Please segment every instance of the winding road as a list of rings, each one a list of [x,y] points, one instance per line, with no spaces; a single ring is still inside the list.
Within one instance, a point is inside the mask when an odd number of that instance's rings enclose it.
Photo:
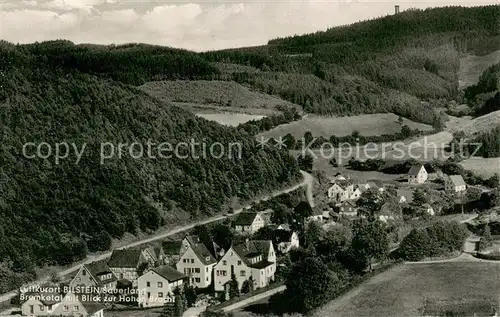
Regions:
[[[207,224],[225,219],[241,212],[251,205],[248,205],[234,211],[232,215],[223,215],[215,216],[167,231],[159,232],[148,237],[120,247],[119,249],[125,249],[134,247],[166,238],[173,235],[189,230],[198,225],[202,225]],[[306,186],[306,190],[307,198],[312,207],[314,206],[313,193],[314,177],[310,174],[304,171],[301,171],[303,178],[301,182],[297,184],[256,199],[252,202],[264,201],[268,200],[279,195],[293,191],[301,187]],[[103,260],[111,256],[111,251],[97,255],[88,255],[86,259],[68,268],[62,270],[58,272],[58,275],[62,277],[70,274],[79,269],[81,265],[90,263],[96,261]],[[6,302],[17,295],[17,290],[12,290],[14,291],[0,295],[0,303]],[[22,287],[34,287],[48,281],[49,277],[45,277],[26,285]]]

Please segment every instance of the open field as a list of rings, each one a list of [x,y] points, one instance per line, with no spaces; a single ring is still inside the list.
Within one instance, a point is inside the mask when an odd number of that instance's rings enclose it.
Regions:
[[[419,316],[426,299],[446,300],[459,299],[469,299],[474,300],[500,296],[500,263],[488,262],[448,262],[442,263],[401,265],[382,273],[318,310],[313,315],[314,317],[333,316],[343,317],[380,316]]]
[[[279,111],[271,109],[255,108],[241,108],[232,106],[232,107],[213,105],[215,104],[204,104],[184,102],[171,102],[175,105],[196,114],[204,114],[225,113],[248,114],[252,115],[269,116],[274,115],[279,113]]]
[[[310,131],[314,137],[322,136],[328,138],[333,135],[340,136],[351,135],[354,131],[358,131],[362,136],[370,136],[397,133],[401,131],[401,126],[398,122],[398,116],[391,113],[383,114],[369,114],[356,116],[338,117],[330,117],[311,115],[306,116],[301,120],[279,126],[269,131],[260,134],[265,137],[271,137],[275,138],[280,136],[284,136],[289,133],[296,138],[302,138],[305,132]],[[403,119],[403,124],[408,126],[412,129],[419,129],[425,131],[432,130],[432,126],[424,124],[417,123],[407,119]]]
[[[253,120],[259,120],[265,117],[261,115],[255,115],[239,113],[197,113],[196,115],[203,118],[216,122],[223,125],[234,126],[234,127],[246,122]]]
[[[464,119],[459,126],[457,126],[455,130],[464,131],[467,135],[471,135],[479,133],[491,131],[492,130],[500,125],[500,111],[494,111],[483,116],[475,118],[470,120]]]
[[[500,175],[500,158],[492,158],[472,157],[472,158],[462,161],[459,164],[466,169],[471,171],[480,176],[485,177],[490,177],[497,173]]]
[[[264,109],[275,110],[277,106],[281,106],[294,107],[301,111],[301,107],[273,96],[250,90],[250,89],[235,82],[229,81],[203,81],[205,80],[191,81],[178,80],[176,81],[159,81],[149,82],[140,87],[144,91],[160,100],[167,101],[191,103],[213,105],[226,107],[228,112],[233,108]]]
[[[487,55],[481,56],[469,55],[460,59],[459,78],[459,87],[462,88],[470,86],[476,84],[479,80],[480,74],[490,66],[499,62],[500,60],[500,50],[494,52]]]

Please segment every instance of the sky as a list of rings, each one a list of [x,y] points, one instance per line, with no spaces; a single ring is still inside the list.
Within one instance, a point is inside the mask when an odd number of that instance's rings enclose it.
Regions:
[[[200,51],[267,44],[268,39],[313,32],[335,26],[348,24],[361,20],[379,17],[394,13],[394,4],[400,5],[401,11],[410,8],[422,8],[455,5],[469,6],[493,4],[500,4],[500,0],[440,0],[440,2],[425,0],[402,0],[386,1],[364,0],[212,0],[178,0],[174,1],[164,0],[0,0],[0,39],[15,43],[29,43],[48,40],[66,39],[75,43],[118,44],[137,42],[161,45]]]

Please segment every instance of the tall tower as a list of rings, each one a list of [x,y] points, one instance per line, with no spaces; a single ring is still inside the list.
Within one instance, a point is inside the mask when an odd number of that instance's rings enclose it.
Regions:
[[[399,14],[400,12],[400,6],[399,5],[395,5],[395,14]]]

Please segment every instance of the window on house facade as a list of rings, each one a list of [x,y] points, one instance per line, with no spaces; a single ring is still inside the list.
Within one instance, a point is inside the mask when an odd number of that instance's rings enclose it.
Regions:
[[[210,268],[206,267],[206,271],[208,274],[209,269]]]
[[[225,260],[223,260],[223,265],[227,265],[227,261]]]
[[[194,259],[191,259],[191,263],[194,263]]]
[[[241,265],[242,264],[241,261],[237,261],[237,265]]]
[[[147,298],[149,299],[151,296],[150,292],[147,293]]]
[[[150,287],[150,282],[148,282],[150,281],[146,282],[146,286],[149,287]]]
[[[200,273],[200,268],[195,268],[195,273]]]
[[[79,306],[78,305],[74,305],[73,309],[74,311],[78,311],[79,310]]]
[[[86,274],[86,270],[82,270],[82,275],[85,276]]]
[[[163,296],[163,292],[159,292],[158,295],[159,298],[162,298]]]
[[[43,305],[39,305],[39,307],[40,311],[44,311],[44,307],[45,308]]]
[[[63,307],[64,312],[65,311],[69,311],[69,306],[65,305]]]
[[[202,282],[201,281],[201,279],[197,277],[196,279],[195,277],[195,282],[198,283]]]
[[[247,273],[243,270],[240,271],[240,276],[244,277],[246,274]]]
[[[34,306],[32,305],[29,306],[30,310],[30,314],[34,314]]]
[[[157,286],[158,288],[162,288],[163,287],[163,283],[161,282],[157,282]]]

